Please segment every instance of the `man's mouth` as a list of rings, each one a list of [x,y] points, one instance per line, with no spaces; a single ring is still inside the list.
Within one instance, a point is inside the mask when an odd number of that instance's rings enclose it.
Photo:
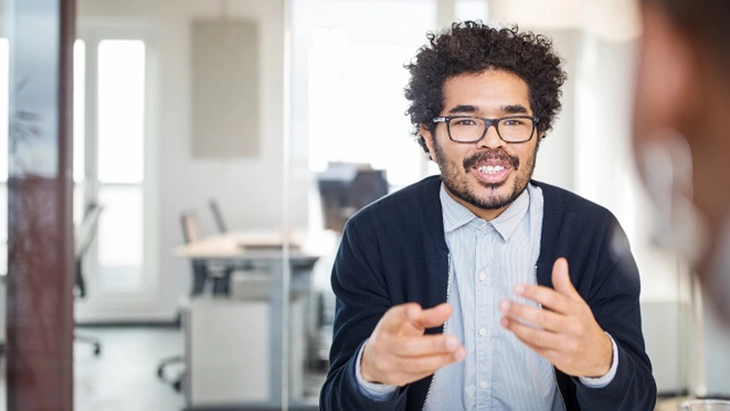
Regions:
[[[464,160],[464,164],[466,171],[473,173],[480,180],[482,184],[489,186],[503,184],[513,170],[517,170],[519,165],[519,160],[516,156],[511,156],[503,150],[497,150],[481,152]]]
[[[494,166],[488,165],[484,165],[482,166],[477,168],[477,169],[480,173],[493,175],[501,172],[505,170],[506,167],[505,167],[501,165]]]
[[[485,185],[489,185],[502,184],[508,177],[513,168],[508,162],[500,161],[491,160],[474,165],[471,169],[475,173],[476,177]]]

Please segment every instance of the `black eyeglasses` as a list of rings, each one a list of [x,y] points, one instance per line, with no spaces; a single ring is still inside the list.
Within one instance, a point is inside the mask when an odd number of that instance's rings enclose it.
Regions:
[[[483,118],[472,116],[453,116],[449,117],[435,117],[432,121],[435,123],[446,123],[448,135],[451,140],[458,143],[475,143],[481,141],[485,136],[489,127],[494,124],[499,138],[507,143],[523,143],[531,140],[535,132],[536,125],[539,121],[539,117],[525,116],[512,116],[494,119]]]

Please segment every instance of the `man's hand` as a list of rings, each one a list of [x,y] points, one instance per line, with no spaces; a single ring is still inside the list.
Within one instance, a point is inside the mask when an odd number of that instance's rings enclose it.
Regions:
[[[543,309],[505,300],[500,303],[500,310],[506,315],[501,318],[501,324],[529,347],[547,359],[561,371],[571,376],[600,377],[608,372],[612,363],[613,348],[610,339],[596,322],[590,308],[575,289],[570,281],[567,260],[560,258],[554,263],[552,275],[554,290],[547,287],[532,285],[519,285],[515,287],[515,293],[520,296],[540,303]],[[533,323],[534,327],[523,323]]]
[[[437,370],[449,364],[462,360],[466,352],[455,336],[447,335],[424,335],[425,329],[443,325],[453,310],[447,302],[426,310],[414,302],[392,307],[383,316],[372,333],[364,348],[361,365],[362,378],[370,382],[401,386],[421,379],[432,374]]]

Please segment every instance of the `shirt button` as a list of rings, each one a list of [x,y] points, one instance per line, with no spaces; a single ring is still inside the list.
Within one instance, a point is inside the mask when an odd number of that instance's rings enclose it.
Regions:
[[[484,281],[486,278],[486,273],[482,272],[480,273],[479,273],[478,277],[480,281]]]
[[[487,330],[485,328],[481,328],[479,331],[479,333],[481,336],[485,336],[487,334]]]
[[[480,384],[480,388],[484,389],[487,388],[487,382],[485,381],[481,381]]]

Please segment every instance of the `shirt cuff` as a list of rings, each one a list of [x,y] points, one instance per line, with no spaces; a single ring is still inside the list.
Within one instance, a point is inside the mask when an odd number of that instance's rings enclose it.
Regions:
[[[370,382],[365,380],[362,376],[361,371],[361,362],[364,348],[367,343],[367,340],[360,348],[357,354],[355,370],[358,387],[360,392],[369,399],[375,401],[386,401],[392,398],[396,392],[398,387],[394,385],[390,385]]]
[[[613,338],[610,334],[606,333],[611,341],[612,347],[612,363],[610,368],[608,372],[603,376],[595,378],[590,377],[586,377],[580,376],[579,379],[581,383],[587,387],[592,388],[603,388],[610,384],[614,378],[616,374],[618,365],[618,350],[617,345]]]

